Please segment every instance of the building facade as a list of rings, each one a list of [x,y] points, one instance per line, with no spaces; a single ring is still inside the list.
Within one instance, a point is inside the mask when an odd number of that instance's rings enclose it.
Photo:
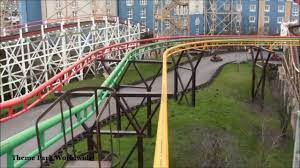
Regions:
[[[195,35],[202,34],[264,34],[275,35],[280,33],[280,26],[282,22],[295,22],[299,23],[299,15],[300,5],[291,0],[188,0],[188,6],[183,8],[184,14],[188,14],[188,18],[174,24],[174,21],[158,22],[158,16],[164,16],[165,21],[166,16],[170,16],[169,21],[172,15],[179,18],[183,14],[179,14],[175,11],[181,11],[180,6],[172,6],[172,4],[180,4],[183,0],[83,0],[19,0],[19,7],[21,23],[25,23],[37,20],[41,20],[53,18],[77,17],[96,14],[101,15],[111,15],[118,16],[122,19],[128,19],[132,22],[138,23],[154,32],[161,31],[160,35],[164,35],[163,31],[167,32],[170,26],[183,27],[188,24],[187,34]],[[167,14],[166,12],[167,8],[175,9]],[[162,1],[165,6],[158,8],[158,7]]]
[[[117,16],[117,0],[18,0],[18,7],[20,14],[20,23],[27,23],[40,20],[52,19],[69,18],[76,18],[84,16],[102,15]],[[87,16],[87,20],[89,19]]]
[[[122,19],[129,19],[131,22],[136,23],[140,23],[142,27],[146,27],[152,30],[154,25],[153,22],[154,17],[153,14],[153,8],[154,0],[118,0],[117,3],[117,9],[118,13],[117,15]]]
[[[117,14],[117,0],[41,0],[42,16],[43,20],[47,19],[64,18],[70,18],[74,17],[74,18],[83,16],[102,15],[116,16]]]
[[[282,22],[295,22],[299,23],[299,13],[300,5],[290,0],[189,0],[189,32],[191,35],[204,34],[258,34],[275,35],[280,33],[280,26]],[[158,27],[154,21],[154,9],[153,11],[154,3],[158,0],[118,0],[118,15],[127,18],[134,20],[135,22],[146,23],[147,27],[154,31]],[[141,17],[141,13],[146,13],[145,17]]]
[[[20,23],[23,24],[35,21],[39,21],[42,20],[41,13],[41,0],[18,0],[18,9],[20,17]]]

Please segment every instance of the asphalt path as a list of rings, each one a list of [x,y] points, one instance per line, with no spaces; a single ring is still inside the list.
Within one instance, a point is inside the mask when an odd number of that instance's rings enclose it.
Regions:
[[[51,104],[46,104],[35,107],[28,112],[14,119],[8,121],[0,125],[1,133],[1,141],[2,141],[30,127],[34,126],[38,116],[48,108]],[[196,86],[206,83],[221,66],[227,63],[237,61],[244,61],[250,59],[250,55],[245,52],[238,52],[234,53],[230,53],[220,54],[224,61],[218,62],[211,62],[209,57],[203,57],[197,69]],[[32,150],[37,148],[37,139],[33,137],[33,139],[23,144],[14,150],[14,155],[25,156]],[[62,139],[44,151],[43,152],[43,156],[48,156],[53,153],[64,144]],[[185,86],[191,76],[191,72],[187,70],[183,69],[179,69],[180,76]],[[60,132],[61,128],[59,124],[57,126],[52,128],[46,132],[46,140],[54,136]],[[168,92],[173,94],[174,71],[170,71],[168,74]],[[152,87],[152,92],[156,92],[160,93],[161,89],[161,75],[155,81]],[[125,98],[130,107],[134,107],[140,103],[142,99],[140,98]],[[52,109],[50,113],[45,116],[45,120],[49,118],[60,113],[60,107],[57,105]],[[78,97],[71,100],[73,105],[78,105],[82,103],[89,98],[83,97]],[[145,89],[130,89],[121,89],[120,92],[145,92]],[[24,166],[26,167],[39,167],[39,161],[35,160],[36,161],[31,161]],[[6,157],[4,154],[1,158],[1,167],[5,167],[6,163]],[[93,117],[85,123],[90,127],[94,122],[95,116],[91,116]],[[74,130],[76,135],[83,132],[83,127],[79,127]],[[115,113],[115,103],[113,100],[111,103],[111,113]],[[106,118],[109,114],[108,110],[105,110],[101,118]],[[146,86],[142,83],[141,83],[134,86]],[[63,104],[64,110],[67,110],[67,105]],[[190,67],[189,63],[182,66]],[[70,140],[70,135],[69,133],[67,139]],[[178,90],[181,91],[180,83]],[[150,84],[151,80],[146,82]],[[193,62],[194,65],[197,62]],[[73,120],[75,121],[75,117]]]

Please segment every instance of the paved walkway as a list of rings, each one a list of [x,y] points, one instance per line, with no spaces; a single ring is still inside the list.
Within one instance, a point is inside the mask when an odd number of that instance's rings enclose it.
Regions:
[[[30,111],[20,116],[5,123],[0,125],[1,131],[1,141],[2,141],[34,125],[37,118],[50,104],[44,104],[36,107]],[[204,83],[206,83],[217,70],[219,67],[226,63],[238,60],[241,61],[248,59],[249,54],[242,52],[237,53],[232,53],[220,54],[224,61],[215,63],[211,62],[208,57],[203,58],[199,65],[197,70],[196,85],[198,86]],[[15,156],[17,154],[21,156],[24,156],[37,147],[37,141],[34,137],[33,139],[29,141],[22,145],[14,151]],[[51,154],[63,145],[63,139],[44,151],[43,154],[45,156]],[[46,140],[52,137],[57,134],[60,130],[60,125],[59,125],[46,132]],[[168,92],[173,93],[173,77],[174,72],[171,70],[168,74]],[[190,77],[191,73],[186,70],[180,69],[179,72],[180,72],[183,83],[187,83]],[[161,88],[161,77],[158,77],[153,85],[152,90],[154,92],[160,92]],[[141,99],[135,98],[128,98],[127,100],[130,106],[134,106],[138,105]],[[59,114],[59,106],[57,106],[44,118],[46,119],[52,116]],[[89,98],[73,98],[71,102],[75,105],[78,105]],[[33,161],[26,164],[26,167],[39,167],[39,161]],[[6,156],[2,156],[0,161],[1,161],[0,167],[6,166]],[[146,91],[139,89],[122,89],[121,91],[132,91],[136,92],[141,91]],[[80,127],[75,130],[76,134],[80,133],[84,130]],[[94,120],[90,119],[87,123],[88,125],[92,124]],[[115,105],[112,105],[112,112],[114,112]],[[106,111],[103,117],[105,117],[109,114]],[[64,103],[64,111],[68,108]],[[142,86],[145,84],[139,84],[135,86]],[[179,92],[181,89],[180,84],[179,86]],[[67,138],[70,139],[70,133]],[[186,64],[185,66],[190,66]],[[114,102],[111,103],[114,104]],[[92,117],[95,118],[95,116]]]

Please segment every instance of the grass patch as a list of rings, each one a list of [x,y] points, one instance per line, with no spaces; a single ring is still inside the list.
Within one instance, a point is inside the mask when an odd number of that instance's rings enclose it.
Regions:
[[[196,104],[195,109],[185,104],[177,104],[171,98],[168,103],[169,129],[169,155],[170,167],[220,167],[250,167],[248,168],[257,167],[290,167],[292,163],[293,143],[292,136],[290,130],[288,137],[272,146],[272,140],[277,136],[280,131],[280,124],[278,118],[277,111],[281,109],[272,94],[268,84],[266,85],[265,108],[262,110],[250,101],[251,97],[250,91],[251,87],[251,68],[250,64],[241,64],[238,73],[235,65],[226,65],[221,73],[210,86],[197,91]],[[131,147],[136,141],[136,137],[125,137],[123,138],[113,138],[113,145],[116,151],[116,154],[120,154],[121,160],[124,160]],[[144,138],[144,167],[152,167],[155,142],[155,137],[151,138]],[[137,167],[137,154],[135,151],[129,161],[127,167]],[[142,108],[137,117],[139,121],[145,121],[146,111]],[[77,144],[77,149],[81,151],[86,150],[85,140]],[[108,136],[103,138],[103,144],[104,148],[108,149],[110,145]],[[153,120],[153,134],[155,135],[157,127],[157,113]],[[262,123],[264,123],[264,132],[265,136],[261,137]],[[52,167],[62,167],[61,163],[56,162]],[[128,124],[126,119],[122,118],[123,127]],[[108,129],[108,125],[106,127],[102,129]]]

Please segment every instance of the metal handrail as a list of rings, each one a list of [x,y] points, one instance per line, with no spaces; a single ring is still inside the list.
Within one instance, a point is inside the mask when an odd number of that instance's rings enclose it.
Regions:
[[[106,87],[84,87],[82,88],[78,88],[70,90],[69,90],[62,95],[58,98],[40,115],[36,121],[35,126],[37,142],[38,145],[39,155],[41,167],[44,167],[43,160],[42,151],[48,147],[45,144],[45,132],[46,130],[41,131],[39,128],[39,124],[42,119],[59,103],[60,103],[60,109],[62,129],[64,140],[64,148],[67,155],[68,153],[67,147],[66,132],[65,119],[69,118],[70,120],[71,139],[73,150],[73,155],[76,156],[74,142],[74,134],[73,130],[74,130],[73,126],[72,115],[72,106],[69,101],[66,101],[69,109],[68,117],[63,111],[62,108],[62,101],[65,100],[70,97],[70,94],[77,91],[94,91],[94,96],[93,96],[95,101],[96,113],[98,116],[98,105],[99,107],[98,100],[98,90],[109,91],[110,93],[114,91],[113,89]]]

